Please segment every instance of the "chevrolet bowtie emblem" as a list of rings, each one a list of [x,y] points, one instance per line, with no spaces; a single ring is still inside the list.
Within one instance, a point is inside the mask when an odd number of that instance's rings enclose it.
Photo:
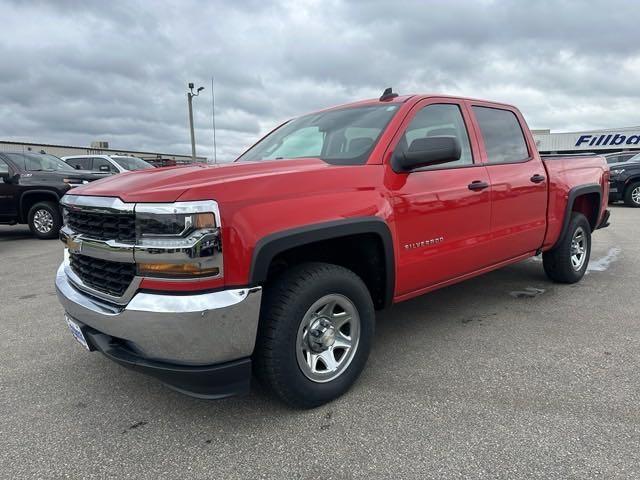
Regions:
[[[67,247],[71,252],[76,253],[80,253],[81,251],[82,241],[76,239],[72,237],[68,237],[67,240]]]

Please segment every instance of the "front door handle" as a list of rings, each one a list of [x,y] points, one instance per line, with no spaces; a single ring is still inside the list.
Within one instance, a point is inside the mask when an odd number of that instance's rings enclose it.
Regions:
[[[545,181],[545,176],[537,174],[534,174],[530,179],[531,182],[536,183],[540,183],[544,181]]]
[[[474,181],[468,185],[469,190],[476,191],[482,190],[488,188],[489,184],[483,181],[477,180],[475,181]]]

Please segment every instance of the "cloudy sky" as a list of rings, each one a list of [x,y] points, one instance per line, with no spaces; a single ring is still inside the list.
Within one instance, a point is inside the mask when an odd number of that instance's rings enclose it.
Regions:
[[[98,139],[109,141],[112,147],[179,153],[190,153],[185,91],[189,80],[206,88],[194,102],[198,154],[212,157],[211,76],[215,77],[218,159],[231,160],[266,131],[283,120],[308,111],[348,101],[378,96],[387,85],[401,93],[438,92],[491,99],[517,104],[532,127],[562,130],[640,125],[640,8],[633,1],[505,1],[305,0],[286,2],[264,0],[192,1],[18,1],[0,0],[0,139],[84,145]]]

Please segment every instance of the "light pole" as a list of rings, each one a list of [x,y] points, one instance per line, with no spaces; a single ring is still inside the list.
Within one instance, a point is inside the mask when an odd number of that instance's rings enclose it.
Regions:
[[[201,91],[204,90],[204,87],[199,87],[195,94],[193,91],[194,87],[194,83],[188,83],[189,92],[187,92],[189,117],[190,129],[191,145],[192,151],[192,161],[196,163],[196,154],[195,139],[193,118],[193,114],[192,101],[193,97],[198,96]]]

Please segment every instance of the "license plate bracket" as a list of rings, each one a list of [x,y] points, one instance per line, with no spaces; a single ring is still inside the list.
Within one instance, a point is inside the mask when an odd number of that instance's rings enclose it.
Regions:
[[[65,320],[69,329],[73,336],[76,341],[81,345],[88,351],[92,351],[93,349],[87,340],[84,334],[82,325],[71,318],[67,315],[65,315]]]

